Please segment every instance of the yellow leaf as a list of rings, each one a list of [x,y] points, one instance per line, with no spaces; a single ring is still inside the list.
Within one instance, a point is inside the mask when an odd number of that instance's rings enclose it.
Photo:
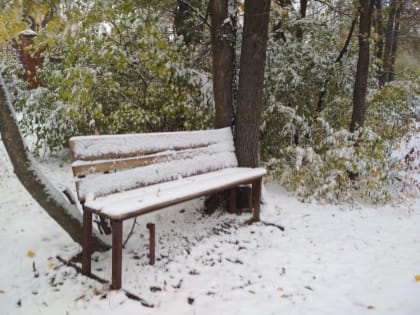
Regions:
[[[416,275],[415,277],[415,281],[418,282],[420,282],[420,275]]]
[[[48,263],[48,268],[51,269],[55,269],[55,265],[51,262]]]
[[[31,258],[35,257],[36,254],[34,254],[36,253],[31,250],[30,249],[27,253],[27,256]]]
[[[95,294],[97,296],[102,294],[101,290],[100,292],[96,287],[93,289],[94,296]]]

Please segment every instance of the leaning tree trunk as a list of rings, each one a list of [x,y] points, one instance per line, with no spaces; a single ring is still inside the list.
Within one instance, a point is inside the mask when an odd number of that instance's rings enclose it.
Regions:
[[[268,25],[270,9],[270,0],[245,0],[245,10],[243,34],[241,52],[238,103],[236,122],[235,141],[238,160],[240,166],[251,167],[256,167],[259,163],[259,137],[260,121],[263,104],[264,72],[266,56],[266,50],[268,38]]]
[[[1,75],[0,76],[0,131],[4,145],[12,163],[15,173],[22,184],[31,195],[56,223],[60,225],[69,235],[74,241],[80,244],[82,243],[82,217],[80,211],[76,206],[69,203],[62,194],[43,174],[37,166],[36,162],[33,158],[20,132],[15,115],[7,89]],[[110,247],[101,240],[95,237],[93,246],[95,250],[104,250]]]
[[[371,19],[374,0],[360,0],[359,41],[359,49],[357,66],[355,82],[353,94],[353,111],[350,126],[350,131],[353,132],[357,129],[364,126],[366,105],[366,99],[368,76],[370,52],[370,45],[369,43],[370,37]]]

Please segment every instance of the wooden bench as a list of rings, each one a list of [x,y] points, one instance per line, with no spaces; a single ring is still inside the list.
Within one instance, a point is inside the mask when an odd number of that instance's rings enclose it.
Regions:
[[[91,274],[91,264],[92,214],[97,214],[102,218],[110,220],[112,229],[112,289],[121,289],[123,221],[182,202],[223,191],[230,191],[229,210],[236,211],[236,186],[251,184],[253,216],[251,221],[259,221],[262,177],[266,172],[263,168],[238,168],[231,128],[223,129],[181,132],[87,136],[74,137],[70,139],[73,173],[76,178],[76,186],[79,200],[83,208],[83,236],[82,269],[84,274]]]

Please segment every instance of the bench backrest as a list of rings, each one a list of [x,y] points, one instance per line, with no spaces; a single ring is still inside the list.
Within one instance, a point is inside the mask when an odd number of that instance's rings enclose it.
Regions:
[[[85,136],[71,137],[70,142],[71,155],[73,162],[72,167],[74,176],[79,177],[76,183],[79,199],[82,203],[87,199],[168,181],[230,167],[237,167],[237,162],[231,128],[181,132],[152,133],[138,134]]]

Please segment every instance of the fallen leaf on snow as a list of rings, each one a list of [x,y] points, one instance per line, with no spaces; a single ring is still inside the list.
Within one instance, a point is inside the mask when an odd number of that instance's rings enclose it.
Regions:
[[[6,292],[0,289],[0,294],[4,294]]]
[[[420,275],[415,275],[415,280],[416,282],[420,282]]]
[[[95,286],[93,289],[94,296],[95,294],[97,296],[102,294],[101,290],[100,292]]]
[[[371,305],[367,306],[367,310],[368,309],[372,310],[375,309],[375,307]]]
[[[27,255],[28,257],[32,258],[36,255],[35,252],[31,251],[33,250],[28,250]]]

